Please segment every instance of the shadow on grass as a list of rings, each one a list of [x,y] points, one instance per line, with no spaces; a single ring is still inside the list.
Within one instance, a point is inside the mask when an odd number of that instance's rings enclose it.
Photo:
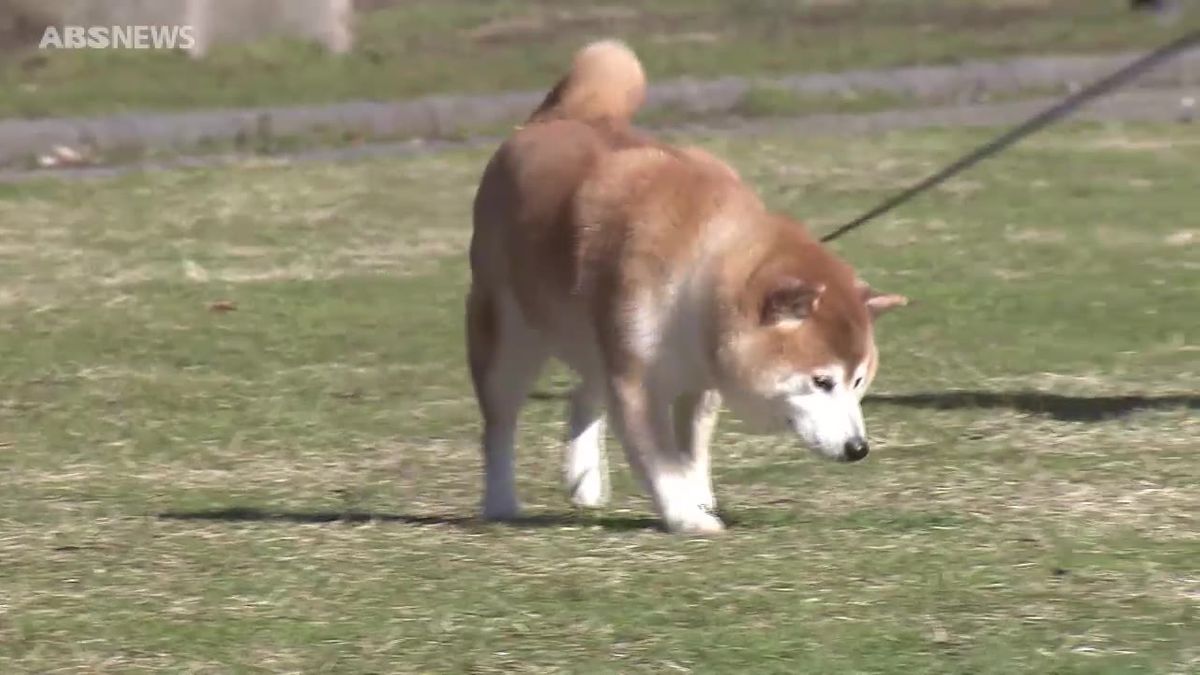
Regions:
[[[164,520],[221,522],[236,523],[242,522],[308,524],[335,523],[349,524],[388,523],[429,526],[439,525],[473,529],[492,527],[535,528],[574,527],[598,527],[609,530],[620,531],[659,529],[658,520],[648,517],[622,516],[606,516],[570,513],[533,515],[502,523],[487,522],[477,517],[446,515],[416,515],[361,511],[317,510],[309,511],[277,510],[252,507],[227,507],[223,508],[183,511],[170,511],[159,513],[157,517]]]
[[[613,532],[664,531],[659,520],[649,516],[608,516],[583,512],[534,515],[507,522],[488,522],[476,517],[448,515],[415,515],[360,511],[297,511],[264,509],[253,507],[227,507],[214,509],[163,512],[156,515],[162,520],[232,523],[334,524],[357,525],[373,523],[395,523],[420,526],[447,526],[470,531],[483,531],[496,528],[529,529],[554,528],[595,528]],[[729,529],[745,531],[818,526],[833,529],[872,529],[891,532],[926,530],[934,526],[945,528],[965,523],[965,517],[956,513],[906,511],[891,509],[884,511],[869,510],[833,516],[803,511],[783,502],[769,507],[739,507],[731,510],[719,509],[719,515]]]
[[[907,394],[884,394],[867,397],[869,402],[938,410],[949,410],[995,408],[1008,408],[1022,412],[1047,415],[1062,421],[1092,422],[1121,417],[1135,411],[1149,409],[1200,408],[1200,395],[1177,394],[1156,396],[1139,395],[1089,396],[1071,396],[1039,392],[948,391],[944,392],[923,392]]]
[[[1100,421],[1120,417],[1139,410],[1183,408],[1200,409],[1200,395],[1181,394],[1151,395],[1072,396],[1030,391],[1005,392],[960,390],[956,391],[869,395],[866,402],[939,410],[1008,408],[1022,412],[1047,415],[1062,421]],[[535,400],[566,400],[569,392],[550,391],[537,391],[529,397]]]

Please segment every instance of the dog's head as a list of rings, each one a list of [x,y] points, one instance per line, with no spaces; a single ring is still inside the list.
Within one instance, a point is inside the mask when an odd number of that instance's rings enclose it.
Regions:
[[[875,317],[909,302],[903,296],[878,293],[856,278],[850,267],[814,243],[798,253],[786,250],[768,259],[751,274],[736,303],[738,318],[734,328],[726,332],[719,358],[723,379],[722,392],[730,409],[747,423],[763,432],[790,430],[809,448],[823,457],[841,461],[859,461],[870,451],[860,404],[878,369],[878,355],[873,332]]]

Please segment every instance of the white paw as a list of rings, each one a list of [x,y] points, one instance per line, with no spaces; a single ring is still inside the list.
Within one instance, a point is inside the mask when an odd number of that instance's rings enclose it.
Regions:
[[[663,518],[666,528],[669,532],[683,534],[715,534],[724,530],[724,524],[718,517],[701,507],[697,506],[691,509],[664,514]]]
[[[601,471],[594,468],[576,476],[567,476],[567,484],[571,502],[577,506],[591,508],[602,506],[607,503],[609,496],[604,475]]]

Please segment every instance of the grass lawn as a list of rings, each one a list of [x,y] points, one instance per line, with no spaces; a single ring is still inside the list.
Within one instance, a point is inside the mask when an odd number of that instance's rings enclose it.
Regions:
[[[360,13],[356,49],[342,58],[331,58],[307,44],[273,40],[247,47],[219,48],[205,61],[194,62],[181,53],[130,51],[38,51],[35,47],[11,50],[0,56],[0,117],[76,115],[134,110],[333,102],[348,99],[391,100],[442,92],[542,89],[560,73],[568,55],[587,39],[613,35],[630,40],[655,78],[757,75],[930,63],[1028,53],[1103,52],[1155,45],[1177,31],[1129,11],[1126,0],[825,0],[814,2],[686,0],[623,1],[604,4],[534,0],[378,0],[361,4],[379,7]]]
[[[476,415],[464,366],[461,319],[469,202],[486,154],[470,152],[342,165],[258,165],[0,188],[0,672],[378,672],[1179,673],[1200,671],[1200,347],[1197,343],[1200,227],[1195,215],[1200,126],[1070,126],[1037,138],[838,243],[875,286],[912,296],[918,303],[881,321],[882,371],[865,411],[875,451],[866,463],[846,466],[817,461],[786,438],[750,437],[726,419],[714,445],[718,497],[731,530],[703,541],[659,533],[613,442],[614,501],[599,513],[572,513],[558,487],[562,371],[548,373],[521,429],[520,486],[532,521],[512,527],[474,521],[480,484]],[[775,205],[828,228],[981,140],[984,130],[907,133],[860,139],[697,138],[726,157]]]

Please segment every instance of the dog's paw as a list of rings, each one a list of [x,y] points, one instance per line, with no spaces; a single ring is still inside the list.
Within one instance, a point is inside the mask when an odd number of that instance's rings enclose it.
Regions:
[[[724,530],[724,523],[715,515],[702,507],[697,507],[683,511],[666,514],[663,519],[667,530],[672,533],[704,535],[720,533]]]

